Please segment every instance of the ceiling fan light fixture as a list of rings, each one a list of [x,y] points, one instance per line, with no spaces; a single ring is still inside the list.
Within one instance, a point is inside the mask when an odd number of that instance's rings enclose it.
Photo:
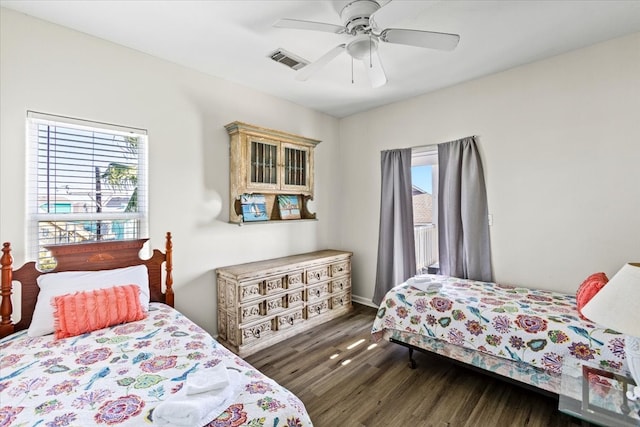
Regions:
[[[347,53],[354,58],[362,60],[366,58],[369,58],[371,53],[377,51],[378,43],[377,38],[364,34],[363,34],[358,36],[353,40],[346,46]]]

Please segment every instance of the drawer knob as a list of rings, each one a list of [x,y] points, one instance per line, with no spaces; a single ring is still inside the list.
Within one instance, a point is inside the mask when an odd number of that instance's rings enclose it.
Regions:
[[[292,315],[290,318],[289,316],[289,322],[292,326],[294,324],[294,320]]]
[[[260,337],[260,331],[259,329],[256,329],[252,330],[252,333],[255,338],[259,339]]]
[[[320,314],[321,310],[321,307],[320,306],[316,306],[316,308],[315,308],[317,313]]]
[[[317,289],[316,292],[315,291],[317,297],[320,297],[321,291],[320,293],[320,289]]]

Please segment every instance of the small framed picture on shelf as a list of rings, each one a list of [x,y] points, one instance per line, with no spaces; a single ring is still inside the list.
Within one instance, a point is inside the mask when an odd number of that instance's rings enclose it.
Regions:
[[[296,195],[278,195],[277,198],[279,211],[281,219],[285,220],[288,219],[301,219],[299,197]]]
[[[265,221],[269,219],[267,214],[265,196],[261,194],[241,194],[242,216],[244,222]]]

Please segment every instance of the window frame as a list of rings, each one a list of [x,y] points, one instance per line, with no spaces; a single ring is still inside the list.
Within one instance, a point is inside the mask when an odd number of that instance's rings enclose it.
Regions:
[[[109,240],[122,240],[148,237],[148,135],[145,129],[136,128],[31,111],[27,111],[26,128],[26,141],[28,149],[26,212],[27,256],[31,259],[37,259],[39,268],[47,269],[47,251],[43,247],[52,243],[42,242],[44,238],[39,231],[41,222],[61,222],[68,226],[81,221],[95,222],[102,221],[136,220],[136,225],[133,230],[120,238],[111,236]],[[39,167],[43,164],[50,166],[57,160],[65,160],[64,156],[56,157],[53,162],[41,162],[39,156],[41,146],[49,144],[49,140],[43,144],[38,130],[41,125],[77,130],[77,136],[86,131],[103,134],[126,137],[137,136],[136,156],[133,163],[137,163],[135,190],[137,198],[137,210],[133,212],[70,212],[60,213],[56,212],[46,213],[40,211],[42,191],[39,187]],[[85,241],[94,241],[101,240],[95,232],[88,232],[93,238]],[[97,136],[91,136],[92,141],[87,146],[93,150],[98,146],[93,140]],[[57,243],[65,243],[57,236],[53,236]],[[54,172],[44,175],[49,178],[57,176]],[[70,167],[63,171],[77,171]],[[123,150],[122,159],[126,160],[126,154]],[[100,187],[109,188],[108,184],[104,183]],[[107,155],[98,159],[106,161]],[[67,158],[74,161],[73,155]],[[67,239],[72,234],[68,233]],[[44,193],[50,193],[49,189]]]

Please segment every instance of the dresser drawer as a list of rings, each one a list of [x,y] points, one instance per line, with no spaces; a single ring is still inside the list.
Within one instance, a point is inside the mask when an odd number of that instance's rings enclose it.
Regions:
[[[330,295],[331,291],[331,282],[326,282],[321,284],[308,287],[306,291],[306,301],[311,302],[316,301],[322,299],[326,299]]]
[[[333,293],[337,293],[345,291],[351,288],[351,282],[349,277],[345,275],[345,277],[335,279],[331,281],[331,292]]]
[[[308,319],[319,316],[324,313],[328,311],[330,307],[329,304],[329,299],[326,299],[307,305],[306,310],[306,316]]]
[[[265,295],[271,295],[277,293],[284,290],[286,282],[283,277],[273,277],[265,280]]]
[[[244,345],[259,342],[257,341],[268,339],[273,333],[273,321],[274,320],[270,319],[250,326],[245,326],[240,328],[241,336],[241,341],[240,345]]]
[[[291,291],[287,293],[286,298],[286,307],[289,308],[295,307],[297,306],[304,305],[304,290],[302,289],[298,289],[300,290]]]
[[[305,271],[301,270],[300,271],[292,272],[288,273],[287,278],[287,289],[292,289],[304,286],[304,272]]]
[[[331,309],[339,309],[343,307],[350,307],[351,303],[351,296],[349,292],[331,296]]]
[[[304,321],[304,307],[300,307],[299,309],[276,316],[276,324],[277,330],[284,330],[292,327]]]
[[[329,266],[325,266],[312,268],[306,270],[306,283],[307,285],[316,283],[321,282],[329,278]]]
[[[330,270],[331,268],[331,276],[334,277],[344,275],[350,272],[350,261],[346,261],[338,262],[331,265]]]
[[[265,300],[265,309],[264,314],[268,316],[274,314],[283,310],[286,306],[286,296],[277,296],[279,297],[270,298]]]
[[[258,281],[243,282],[238,285],[238,302],[242,302],[247,301],[258,298],[264,295],[264,280],[256,280]],[[228,303],[232,303],[236,299],[231,299],[229,294],[228,296]],[[234,289],[231,285],[228,289]]]
[[[258,300],[257,302],[246,304],[240,307],[238,315],[239,315],[240,323],[245,323],[261,317],[264,313],[263,302]]]

